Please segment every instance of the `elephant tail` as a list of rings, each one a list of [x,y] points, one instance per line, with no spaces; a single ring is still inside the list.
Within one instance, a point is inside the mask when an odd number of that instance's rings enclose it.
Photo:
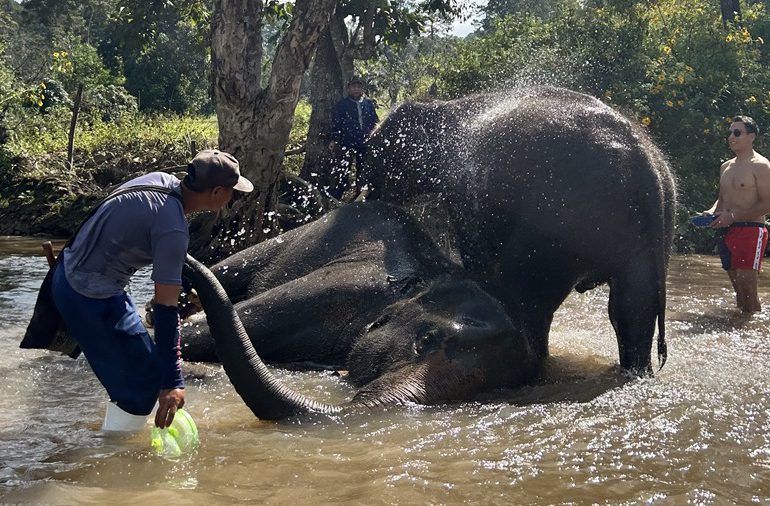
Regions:
[[[647,168],[647,170],[638,172],[651,175],[653,180],[641,182],[640,191],[645,194],[647,189],[650,199],[649,204],[645,206],[646,210],[650,244],[654,245],[652,252],[654,259],[657,294],[657,319],[658,335],[657,346],[659,370],[664,366],[667,360],[667,345],[665,337],[666,292],[668,264],[673,241],[673,225],[675,217],[676,199],[675,183],[665,156],[643,132],[638,132],[642,142],[642,150],[638,153],[641,163],[637,166]]]
[[[659,280],[658,311],[658,315],[657,319],[658,323],[658,339],[657,343],[658,353],[659,371],[665,365],[667,358],[667,345],[665,337],[665,321],[666,299],[666,279],[665,268],[663,268]]]

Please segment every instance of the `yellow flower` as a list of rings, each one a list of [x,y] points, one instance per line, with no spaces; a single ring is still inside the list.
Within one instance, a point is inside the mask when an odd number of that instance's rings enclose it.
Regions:
[[[678,106],[682,107],[684,105],[684,101],[682,100],[678,100],[677,103]]]
[[[707,128],[703,130],[704,135],[708,135],[709,134],[711,130]]]
[[[681,75],[677,76],[677,81],[679,84],[683,84],[685,83],[685,79],[684,75]]]
[[[670,100],[666,100],[665,102],[666,106],[671,107],[673,107],[673,102]]]
[[[756,103],[757,101],[756,97],[754,96],[750,96],[746,101],[750,103]]]
[[[650,125],[652,121],[650,117],[649,116],[645,116],[641,121],[643,125],[648,126]]]
[[[725,39],[727,42],[731,42],[733,39],[734,38],[732,34],[728,34],[725,38]]]
[[[742,39],[744,42],[748,42],[752,40],[751,35],[748,30],[744,27],[741,33]]]
[[[661,82],[665,80],[665,74],[661,73],[662,74],[659,74],[658,78],[659,82]]]
[[[664,54],[668,55],[671,53],[671,49],[669,46],[665,45],[661,47]]]

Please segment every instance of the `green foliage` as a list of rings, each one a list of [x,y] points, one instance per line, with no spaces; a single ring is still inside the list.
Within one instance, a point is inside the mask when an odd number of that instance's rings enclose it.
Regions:
[[[139,107],[143,110],[199,114],[213,111],[208,95],[208,79],[210,63],[208,55],[209,20],[210,10],[203,0],[180,0],[173,2],[162,0],[118,0],[119,7],[113,17],[114,40],[103,43],[103,52],[111,58],[115,67],[121,66],[126,78],[126,88],[138,99]]]
[[[287,150],[289,150],[301,147],[306,141],[312,109],[311,105],[305,100],[300,100],[296,108],[289,140],[287,146]],[[293,155],[284,158],[284,167],[286,171],[295,174],[299,174],[305,157],[297,155]]]
[[[54,49],[51,54],[51,77],[59,81],[70,94],[74,94],[81,83],[87,91],[99,86],[122,85],[124,80],[121,76],[116,76],[109,71],[95,47],[72,35],[62,35],[53,42]]]
[[[215,145],[218,133],[215,117],[148,116],[140,113],[127,113],[117,122],[102,121],[99,117],[80,124],[76,131],[76,145],[80,153],[89,153],[100,150],[113,150],[122,145],[150,143],[161,145],[178,144],[188,144],[194,139],[199,146]],[[28,158],[40,157],[47,154],[66,152],[69,112],[58,108],[47,116],[32,118],[21,128],[15,131],[8,143],[8,149],[17,156]]]
[[[710,250],[711,236],[689,226],[686,217],[711,206],[716,197],[718,169],[722,161],[733,156],[724,141],[731,116],[738,114],[751,115],[766,132],[770,126],[770,14],[765,3],[742,5],[743,19],[733,25],[723,26],[718,5],[706,0],[652,0],[640,2],[619,0],[611,2],[582,2],[562,1],[547,18],[521,14],[490,20],[491,30],[483,36],[463,42],[446,53],[433,56],[441,62],[438,84],[442,95],[449,97],[528,84],[549,84],[566,86],[593,94],[628,113],[646,126],[670,158],[679,180],[680,204],[679,249]],[[756,149],[768,156],[769,138],[765,132],[755,143]]]
[[[203,48],[199,47],[199,42],[182,24],[178,29],[171,33],[159,33],[151,43],[134,59],[127,59],[125,64],[126,86],[139,100],[140,108],[144,110],[163,111],[170,111],[178,113],[191,113],[210,112],[212,108],[208,96],[208,80],[210,63]]]
[[[368,0],[339,0],[337,10],[337,16],[344,18],[351,18],[361,20],[365,19],[370,8],[373,4],[376,9],[373,16],[372,25],[375,36],[378,40],[380,49],[384,46],[395,46],[405,43],[412,37],[424,33],[432,21],[437,19],[444,20],[449,20],[458,15],[460,11],[459,2],[455,0],[425,0],[410,2],[406,2],[399,0],[381,0],[373,3]]]
[[[41,82],[40,89],[43,101],[39,101],[40,97],[31,96],[30,105],[39,107],[40,111],[44,114],[52,108],[58,106],[71,107],[72,103],[66,90],[61,82],[54,79],[46,78]],[[34,101],[36,98],[38,101]]]

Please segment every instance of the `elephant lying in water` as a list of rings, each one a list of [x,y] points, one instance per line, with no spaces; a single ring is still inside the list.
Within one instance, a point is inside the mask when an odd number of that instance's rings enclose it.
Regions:
[[[263,366],[255,367],[259,356],[271,363],[306,362],[349,370],[349,378],[359,389],[352,402],[369,406],[409,402],[427,404],[471,399],[483,392],[521,385],[533,372],[532,354],[500,304],[450,261],[405,211],[393,206],[377,202],[350,204],[304,226],[236,254],[212,267],[213,276],[190,257],[185,272],[198,292],[206,314],[194,315],[183,327],[183,357],[187,360],[211,360],[219,357],[238,392],[259,418],[272,419],[310,410],[316,405],[279,386]]]

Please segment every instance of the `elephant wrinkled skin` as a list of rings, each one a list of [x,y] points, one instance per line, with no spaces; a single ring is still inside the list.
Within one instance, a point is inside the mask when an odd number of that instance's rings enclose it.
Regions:
[[[593,97],[557,87],[521,88],[508,93],[474,96],[454,101],[404,104],[393,111],[368,140],[369,158],[363,178],[370,192],[367,198],[403,204],[429,193],[447,209],[455,229],[463,265],[469,271],[497,281],[497,287],[487,287],[501,302],[538,357],[547,355],[549,331],[553,314],[573,288],[583,291],[608,281],[610,288],[609,315],[617,336],[621,367],[644,375],[651,372],[650,354],[656,319],[658,323],[658,352],[662,367],[666,356],[664,325],[666,272],[672,240],[676,201],[675,182],[665,158],[641,128]]]
[[[352,404],[375,405],[410,402],[426,404],[469,399],[491,390],[521,385],[533,373],[532,354],[500,303],[448,259],[405,211],[385,203],[353,203],[299,228],[236,254],[211,267],[216,280],[191,275],[207,314],[190,317],[183,327],[183,357],[187,360],[221,360],[238,391],[260,418],[282,417],[287,413],[266,408],[264,396],[253,393],[265,379],[249,368],[247,354],[258,353],[267,363],[308,363],[349,370],[349,378],[359,389]],[[248,342],[231,349],[226,343],[236,338],[241,323]],[[220,283],[228,299],[208,303]],[[302,403],[287,410],[291,413],[310,410]],[[231,301],[239,318],[227,316]]]

